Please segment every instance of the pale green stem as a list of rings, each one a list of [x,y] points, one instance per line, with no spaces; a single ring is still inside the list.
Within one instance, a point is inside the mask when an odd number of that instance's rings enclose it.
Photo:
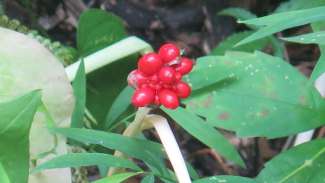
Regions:
[[[130,55],[140,52],[140,53],[144,53],[152,51],[152,47],[149,44],[142,40],[134,36],[132,36],[124,39],[114,44],[96,52],[84,58],[83,58],[85,66],[85,73],[87,74],[102,67],[120,59],[124,58]],[[81,60],[78,61],[70,65],[65,68],[67,74],[70,81],[73,81],[74,79],[80,64]]]
[[[145,117],[146,117],[150,110],[150,108],[144,107],[140,108],[139,108],[136,114],[134,121],[127,127],[123,133],[124,136],[132,137],[137,135],[141,132],[142,128],[142,123]],[[113,167],[109,169],[108,176],[112,175],[122,170],[124,169],[122,169]],[[115,151],[114,156],[119,157],[124,157],[123,153],[119,152],[120,151]]]

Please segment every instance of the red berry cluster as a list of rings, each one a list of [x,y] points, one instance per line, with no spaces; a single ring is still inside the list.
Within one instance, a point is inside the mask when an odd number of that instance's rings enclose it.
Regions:
[[[175,45],[170,43],[168,43],[161,46],[158,52],[158,54],[153,52],[143,55],[138,61],[138,69],[134,70],[129,74],[128,79],[128,83],[136,89],[132,97],[132,104],[137,107],[143,107],[151,104],[158,105],[162,105],[167,108],[172,109],[176,109],[179,105],[179,98],[187,98],[191,92],[191,88],[186,82],[182,81],[182,77],[187,74],[191,71],[193,66],[193,62],[191,59],[181,56],[179,48]]]

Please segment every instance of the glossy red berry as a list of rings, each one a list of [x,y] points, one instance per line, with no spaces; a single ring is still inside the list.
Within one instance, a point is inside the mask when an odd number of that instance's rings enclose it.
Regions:
[[[191,93],[191,87],[186,83],[182,81],[181,81],[177,83],[176,83],[174,88],[176,93],[178,97],[183,98],[187,98]]]
[[[160,106],[161,105],[160,100],[158,95],[155,95],[155,97],[154,104],[158,106]]]
[[[128,76],[127,80],[129,85],[135,88],[141,86],[146,83],[148,79],[143,73],[138,70],[133,70]]]
[[[176,71],[179,72],[183,75],[187,74],[192,70],[194,62],[190,59],[185,57],[182,57],[180,62],[178,66],[176,66]]]
[[[131,100],[133,105],[137,107],[143,107],[153,103],[155,99],[155,93],[153,89],[149,88],[139,88],[141,89],[137,89],[134,93]]]
[[[174,60],[175,59],[180,56],[180,51],[178,47],[175,44],[169,43],[162,45],[159,50],[158,53],[161,58],[165,64],[166,63],[167,63]]]
[[[176,72],[175,75],[175,81],[177,82],[182,80],[182,74],[180,72]]]
[[[176,109],[179,105],[179,100],[177,96],[173,91],[166,89],[165,89],[159,92],[159,99],[161,104],[165,107],[169,109]]]
[[[143,73],[149,76],[150,76],[158,72],[159,71],[163,64],[163,63],[159,55],[155,53],[147,53],[140,58],[138,62],[138,69]]]
[[[161,68],[158,74],[158,77],[161,82],[165,84],[170,84],[174,82],[175,81],[175,77],[176,73],[174,68],[167,66]]]

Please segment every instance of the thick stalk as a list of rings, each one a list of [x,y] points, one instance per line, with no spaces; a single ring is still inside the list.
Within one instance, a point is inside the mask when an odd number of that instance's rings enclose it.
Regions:
[[[152,51],[152,47],[147,43],[140,39],[134,36],[132,36],[124,39],[114,44],[96,52],[84,58],[83,58],[85,66],[85,73],[87,74],[93,71],[111,63],[120,59],[139,52],[141,53],[145,53],[151,51]],[[67,74],[70,81],[73,81],[80,64],[80,60],[68,66],[67,66],[65,70]]]
[[[139,108],[136,114],[134,121],[128,125],[128,126],[123,133],[124,136],[132,137],[137,135],[141,132],[142,128],[142,123],[144,119],[150,111],[150,108],[144,107],[140,108]],[[115,168],[114,167],[109,169],[108,176],[112,175],[122,170],[123,169]],[[122,157],[124,156],[123,153],[119,152],[120,151],[115,151],[114,156],[118,157]]]
[[[178,145],[174,135],[169,125],[167,119],[159,115],[149,115],[146,120],[152,123],[156,130],[162,143],[173,168],[179,183],[191,183],[191,181],[185,162]]]

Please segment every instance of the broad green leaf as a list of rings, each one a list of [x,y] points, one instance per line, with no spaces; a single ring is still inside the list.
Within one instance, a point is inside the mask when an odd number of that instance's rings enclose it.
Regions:
[[[172,118],[183,128],[189,133],[195,137],[200,141],[215,150],[223,156],[232,161],[243,167],[246,166],[236,150],[228,141],[228,140],[210,125],[203,120],[201,118],[190,112],[189,112],[182,108],[178,108],[177,110],[168,110],[164,109],[165,112]]]
[[[280,38],[286,41],[298,43],[309,44],[316,44],[325,45],[325,31],[318,31],[320,32],[315,32],[301,35],[292,37],[282,38]]]
[[[126,79],[128,74],[135,66],[135,57],[130,57],[110,64],[88,75],[87,76],[87,107],[100,124],[95,128],[105,129],[107,112],[115,99],[126,85]],[[87,55],[105,47],[113,44],[126,37],[126,32],[121,19],[112,14],[102,10],[97,10],[91,9],[82,14],[79,21],[77,37],[78,37],[77,44],[81,55]]]
[[[34,159],[40,155],[45,155],[43,158],[36,160],[36,163],[42,162],[54,156],[53,154],[43,154],[54,149],[58,155],[66,153],[66,140],[61,137],[57,137],[48,131],[47,126],[48,116],[51,116],[57,127],[69,126],[74,103],[73,99],[72,88],[61,63],[45,47],[34,40],[24,35],[4,28],[0,28],[0,102],[9,100],[33,90],[38,89],[42,90],[42,100],[45,107],[50,115],[44,110],[40,108],[34,118],[30,134],[30,151],[31,159]],[[60,170],[52,170],[29,176],[29,183],[70,183],[71,179],[71,173],[69,169]],[[30,165],[34,165],[31,161]]]
[[[289,150],[277,156],[267,163],[266,163],[265,167],[257,177],[258,182],[281,183],[294,183],[299,182],[317,183],[324,182],[325,156],[325,139],[319,139],[300,145]]]
[[[3,183],[10,183],[10,180],[5,169],[4,168],[0,162],[0,182]]]
[[[75,98],[75,107],[72,115],[71,122],[71,127],[76,128],[82,128],[83,126],[83,120],[86,102],[86,79],[84,63],[82,60],[81,62],[75,78],[73,82],[73,90]]]
[[[250,36],[253,32],[254,31],[245,31],[243,32],[235,33],[231,35],[224,40],[212,50],[211,55],[223,55],[227,52],[225,51],[238,51],[253,52],[256,50],[262,50],[270,41],[270,39],[269,38],[265,38],[258,40],[252,42],[242,46],[234,47],[237,42],[238,44],[238,42],[246,37]]]
[[[323,13],[325,10],[325,6],[314,8],[309,9],[292,11],[283,13],[279,13],[259,18],[243,21],[240,22],[243,23],[250,25],[263,26],[265,27],[260,28],[257,32],[248,37],[236,44],[236,46],[242,45],[247,43],[267,36],[272,34],[289,28],[298,26],[318,21],[325,20],[325,14]]]
[[[246,177],[232,176],[225,176],[221,175],[223,176],[214,176],[201,179],[195,181],[192,183],[257,183],[254,179],[244,178]]]
[[[127,173],[122,173],[113,175],[109,177],[104,178],[93,182],[94,183],[120,183],[130,178],[131,177],[141,174],[142,172],[133,173],[129,172]]]
[[[162,154],[161,145],[159,144],[148,140],[144,140],[123,136],[123,135],[106,132],[95,130],[82,129],[70,128],[59,128],[57,129],[53,129],[54,132],[58,133],[74,140],[88,144],[93,144],[100,145],[107,148],[120,151],[127,155],[140,159],[156,167],[158,167],[160,163],[163,163],[162,158],[165,156]],[[157,159],[158,156],[162,159]]]
[[[223,73],[228,74],[226,79],[220,80],[216,84],[203,88],[198,92],[194,92],[190,98],[184,101],[187,105],[187,109],[206,118],[209,123],[222,128],[235,131],[240,136],[263,136],[271,138],[285,136],[318,127],[324,124],[325,118],[324,114],[321,109],[315,105],[312,95],[315,89],[307,87],[308,80],[304,76],[291,66],[279,58],[270,56],[259,52],[253,54],[240,52],[230,52],[222,57],[204,57],[199,59],[194,70],[196,74],[197,83],[214,80],[213,76],[206,76],[206,68],[215,73]]]
[[[125,30],[121,19],[111,13],[107,12],[103,10],[95,9],[91,9],[81,14],[79,21],[77,32],[77,45],[80,56],[86,56],[111,44],[119,40],[126,35]]]
[[[155,183],[155,179],[154,175],[150,174],[146,176],[141,180],[141,183]]]
[[[100,153],[72,153],[70,154],[62,155],[54,158],[36,167],[32,172],[32,173],[36,173],[42,171],[46,169],[53,169],[58,168],[75,167],[102,165],[113,167],[129,168],[137,171],[141,170],[138,166],[129,160],[116,157],[112,155]]]
[[[39,91],[34,91],[11,101],[4,103],[0,103],[0,119],[1,117],[0,126],[0,161],[3,166],[4,170],[6,171],[11,182],[28,182],[29,166],[29,134],[33,119],[37,109],[41,102],[41,96]]]
[[[130,105],[130,102],[133,90],[131,87],[128,86],[124,88],[114,101],[106,117],[105,126],[106,129],[111,127],[116,124],[117,123],[115,123],[118,117],[124,112],[125,112]]]

